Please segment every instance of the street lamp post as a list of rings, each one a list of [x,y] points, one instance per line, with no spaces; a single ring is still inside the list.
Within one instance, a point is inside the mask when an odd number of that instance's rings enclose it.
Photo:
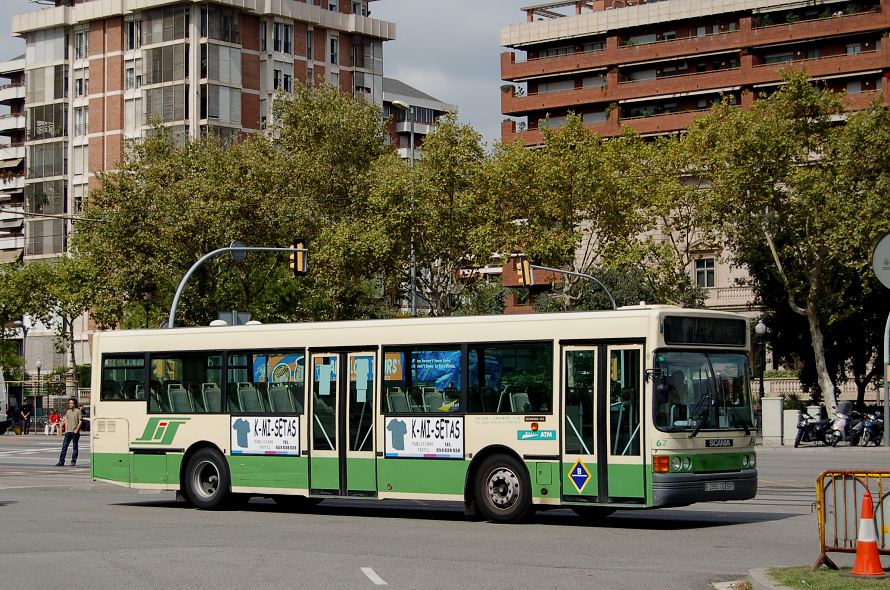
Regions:
[[[27,362],[26,351],[26,340],[29,329],[23,315],[22,319],[16,320],[12,323],[15,327],[22,330],[22,350],[21,354],[23,365],[23,379],[25,379]],[[24,395],[18,402],[20,407],[24,401]],[[6,402],[8,406],[9,400],[7,395]]]
[[[411,106],[400,100],[394,100],[391,104],[395,107],[405,112],[406,120],[410,124],[409,131],[409,164],[412,169],[415,165],[415,118]],[[410,254],[411,258],[410,281],[410,313],[412,317],[416,317],[417,313],[416,304],[416,260],[414,244],[414,227],[412,218],[412,224],[410,236]],[[414,201],[413,174],[412,177],[412,185],[411,204],[412,216],[414,212]]]
[[[759,384],[758,407],[762,413],[763,398],[765,394],[764,387],[764,378],[766,358],[766,350],[764,337],[767,331],[767,327],[761,318],[755,326],[755,332],[757,336],[758,349],[757,347],[759,370]],[[761,420],[757,420],[759,425]]]
[[[149,315],[151,307],[157,288],[155,284],[150,281],[146,281],[143,286],[142,297],[142,301],[145,314],[145,328],[149,329]]]
[[[37,427],[36,416],[36,409],[37,405],[36,400],[40,397],[42,397],[41,376],[42,365],[42,361],[39,357],[35,364],[37,370],[38,382],[38,387],[37,396],[32,396],[34,402],[32,408],[32,416],[35,416],[35,428]]]

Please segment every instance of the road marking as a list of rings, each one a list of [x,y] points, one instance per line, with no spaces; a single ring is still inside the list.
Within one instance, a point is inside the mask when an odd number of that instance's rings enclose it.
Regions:
[[[380,586],[384,585],[388,585],[386,581],[381,578],[372,568],[368,567],[362,567],[361,570],[374,584]]]

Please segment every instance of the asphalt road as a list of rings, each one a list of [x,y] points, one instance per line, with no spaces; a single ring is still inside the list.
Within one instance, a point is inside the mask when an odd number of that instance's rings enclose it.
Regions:
[[[883,449],[839,448],[761,449],[759,453],[760,492],[754,501],[698,505],[680,509],[620,512],[592,527],[564,509],[540,513],[527,525],[498,525],[465,519],[460,506],[416,502],[396,504],[328,500],[309,513],[290,513],[265,500],[254,500],[243,509],[220,512],[198,511],[174,500],[173,493],[132,490],[94,482],[89,478],[88,441],[85,437],[77,467],[55,467],[61,439],[40,435],[25,437],[0,436],[0,588],[313,588],[371,588],[384,584],[398,588],[638,588],[710,588],[710,582],[741,578],[749,568],[813,563],[818,554],[816,519],[812,511],[815,477],[826,468],[890,469],[890,453]],[[851,563],[845,556],[837,556],[841,564]]]

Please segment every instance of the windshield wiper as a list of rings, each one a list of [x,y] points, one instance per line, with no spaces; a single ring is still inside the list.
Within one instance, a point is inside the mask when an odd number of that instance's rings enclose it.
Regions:
[[[744,431],[746,436],[750,435],[750,431],[749,427],[747,423],[744,419],[738,419],[737,415],[729,409],[727,410],[729,418],[733,426],[736,427],[740,424]]]
[[[710,405],[710,394],[705,394],[696,404],[690,413],[697,422],[695,427],[689,437],[690,439],[695,438],[701,429],[708,421],[708,412],[696,415],[704,401],[708,401]]]

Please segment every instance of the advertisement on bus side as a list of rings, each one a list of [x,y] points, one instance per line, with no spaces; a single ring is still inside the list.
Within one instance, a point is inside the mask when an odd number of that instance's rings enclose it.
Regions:
[[[386,458],[437,458],[460,459],[464,458],[464,426],[463,417],[442,417],[433,415],[428,417],[390,417],[386,419],[385,454]]]

